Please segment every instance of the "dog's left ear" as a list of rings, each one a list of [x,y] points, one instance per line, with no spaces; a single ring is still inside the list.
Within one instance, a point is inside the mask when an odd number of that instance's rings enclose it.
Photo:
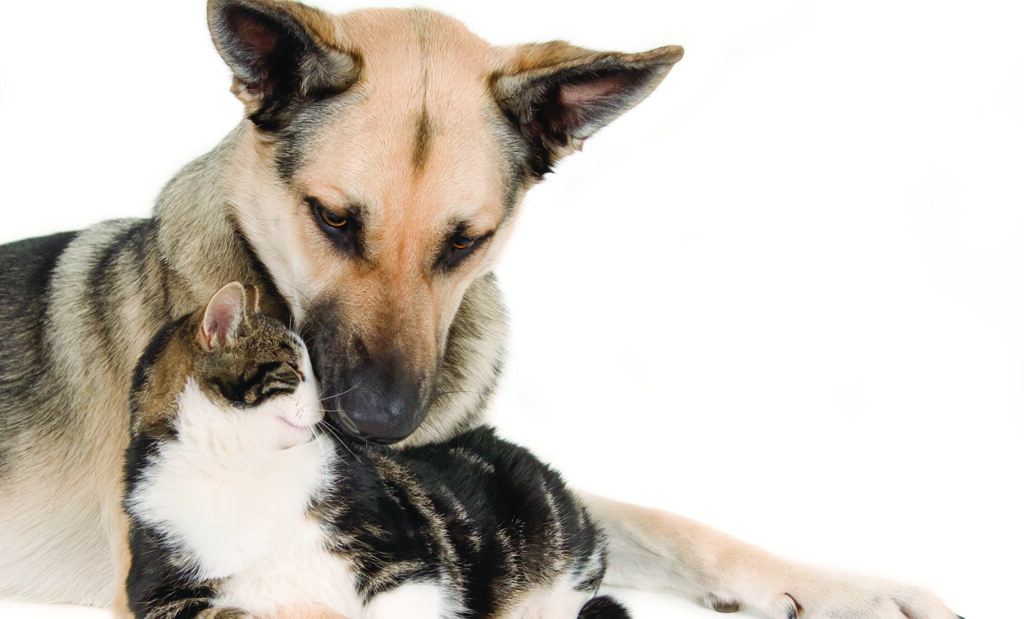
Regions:
[[[558,159],[581,148],[583,141],[644,99],[664,78],[672,67],[683,55],[683,47],[668,46],[637,54],[592,51],[557,42],[521,46],[510,68],[492,77],[492,90],[500,108],[526,140],[530,149],[529,167],[536,178],[542,177]]]
[[[357,56],[340,50],[330,45],[331,19],[326,13],[296,2],[271,0],[209,0],[207,10],[208,23],[215,46],[234,74],[232,90],[244,104],[249,118],[262,130],[273,131],[287,124],[304,105],[344,91],[359,78],[360,62]]]

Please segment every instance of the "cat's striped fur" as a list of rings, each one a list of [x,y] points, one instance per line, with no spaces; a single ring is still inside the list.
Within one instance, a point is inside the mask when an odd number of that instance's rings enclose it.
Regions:
[[[206,308],[172,323],[156,336],[138,364],[133,391],[133,438],[126,457],[126,507],[131,517],[132,562],[127,587],[132,610],[138,617],[264,616],[286,607],[316,602],[348,617],[627,617],[626,610],[609,598],[595,596],[605,569],[605,538],[557,474],[523,449],[498,439],[490,428],[478,428],[441,443],[398,451],[312,432],[322,416],[310,362],[301,339],[274,320],[245,307],[246,294],[236,282],[218,292]]]

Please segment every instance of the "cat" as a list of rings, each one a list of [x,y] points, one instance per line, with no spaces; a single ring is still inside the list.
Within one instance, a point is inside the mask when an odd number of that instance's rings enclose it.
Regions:
[[[568,490],[559,475],[522,448],[499,439],[490,427],[478,427],[442,443],[399,450],[370,446],[325,430],[319,390],[303,340],[281,323],[259,312],[256,290],[234,282],[217,291],[206,306],[163,327],[138,360],[131,391],[132,439],[125,453],[124,507],[130,518],[131,565],[127,581],[130,608],[136,617],[156,618],[268,616],[292,606],[316,603],[352,619],[510,617],[622,619],[630,615],[615,599],[596,595],[605,570],[606,541],[579,501]]]

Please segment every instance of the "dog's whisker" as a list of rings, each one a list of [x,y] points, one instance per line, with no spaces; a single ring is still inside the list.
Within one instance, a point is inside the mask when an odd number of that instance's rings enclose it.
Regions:
[[[300,288],[291,283],[281,281],[283,282],[275,282],[279,287],[283,286],[288,288],[291,290],[304,301],[308,304],[311,300],[311,297],[307,294]]]
[[[455,395],[466,394],[481,395],[481,392],[473,390],[452,390],[448,391],[440,392],[434,394],[434,397],[450,396]]]
[[[347,389],[335,394],[328,396],[323,397],[319,400],[322,402],[344,395],[350,392],[359,387],[361,383],[356,383],[356,384]]]

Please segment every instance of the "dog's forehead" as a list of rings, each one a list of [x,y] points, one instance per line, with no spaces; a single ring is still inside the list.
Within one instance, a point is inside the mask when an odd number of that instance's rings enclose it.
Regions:
[[[335,203],[358,202],[384,215],[477,221],[485,218],[500,219],[509,172],[498,127],[500,120],[487,82],[505,53],[472,34],[460,22],[437,12],[421,9],[368,9],[336,17],[337,46],[358,51],[363,71],[351,97],[324,123],[317,138],[309,143],[304,165],[297,175],[302,184]]]
[[[380,60],[386,62],[408,56],[452,55],[453,59],[481,71],[487,71],[505,61],[505,50],[491,45],[483,39],[474,34],[459,20],[434,10],[416,8],[412,9],[362,9],[334,16],[334,40],[339,48],[358,52],[368,63]]]

